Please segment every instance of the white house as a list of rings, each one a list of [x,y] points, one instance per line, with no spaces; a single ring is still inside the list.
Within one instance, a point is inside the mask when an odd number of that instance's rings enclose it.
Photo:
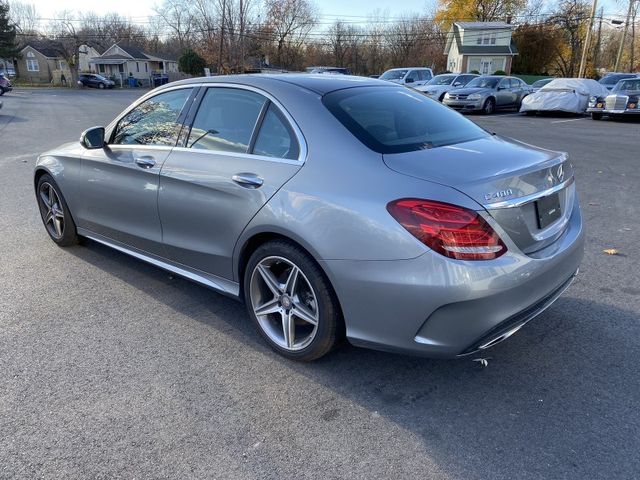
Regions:
[[[483,74],[492,74],[496,71],[501,70],[510,73],[513,57],[519,53],[512,40],[512,25],[504,22],[454,22],[448,34],[445,50],[447,57],[447,69],[452,72],[459,73],[466,73],[477,71]]]
[[[95,71],[108,77],[114,77],[119,78],[124,81],[131,76],[140,81],[143,85],[147,85],[153,81],[154,75],[166,75],[174,73],[178,74],[178,61],[165,55],[155,54],[150,54],[143,52],[138,48],[126,45],[114,44],[103,53],[103,54],[90,59],[89,63]]]

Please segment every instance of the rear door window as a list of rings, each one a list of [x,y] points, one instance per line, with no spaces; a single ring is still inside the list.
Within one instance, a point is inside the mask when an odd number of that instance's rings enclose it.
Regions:
[[[282,113],[274,104],[270,104],[263,120],[252,151],[253,154],[277,158],[286,159],[297,160],[300,152],[298,143],[292,129]]]
[[[426,96],[408,89],[389,87],[357,87],[332,92],[323,96],[323,104],[354,136],[371,149],[380,153],[400,153],[465,142],[488,136],[488,133],[458,113],[437,102],[430,101]]]
[[[242,153],[248,153],[251,138],[261,111],[267,100],[264,96],[252,91],[242,89],[221,87],[213,87],[208,89],[200,105],[187,140],[187,147],[196,149]]]

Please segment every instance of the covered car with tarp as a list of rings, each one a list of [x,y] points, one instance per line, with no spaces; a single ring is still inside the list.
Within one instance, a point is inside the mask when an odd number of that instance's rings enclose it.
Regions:
[[[609,93],[605,87],[596,81],[591,79],[565,78],[560,78],[552,81],[533,94],[529,95],[523,99],[520,111],[532,114],[539,112],[562,112],[580,114],[585,113],[589,103],[589,99],[594,96],[605,96]]]

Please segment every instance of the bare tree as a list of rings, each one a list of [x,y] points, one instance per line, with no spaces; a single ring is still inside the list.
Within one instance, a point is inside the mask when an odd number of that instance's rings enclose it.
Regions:
[[[299,52],[302,45],[305,41],[316,22],[316,6],[308,0],[265,0],[265,7],[268,24],[272,30],[275,38],[277,55],[276,53],[277,62],[282,66],[289,66],[293,64],[293,55]]]
[[[52,38],[60,44],[60,53],[67,64],[71,73],[71,85],[77,87],[79,64],[78,58],[79,48],[87,42],[86,37],[79,25],[80,20],[71,11],[64,11],[55,13],[56,19],[50,26]]]
[[[15,1],[9,2],[10,8],[10,13],[12,21],[16,26],[17,31],[22,35],[36,35],[38,28],[38,13],[34,4]]]
[[[176,38],[181,50],[184,50],[192,45],[192,37],[194,33],[195,21],[194,11],[195,13],[194,3],[190,0],[164,0],[162,4],[154,9],[164,25],[170,29]]]

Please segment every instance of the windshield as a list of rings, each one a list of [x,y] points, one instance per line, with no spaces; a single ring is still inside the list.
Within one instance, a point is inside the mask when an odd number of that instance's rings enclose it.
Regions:
[[[456,75],[438,75],[425,84],[428,85],[450,85],[456,77]]]
[[[95,78],[101,80],[107,80],[104,76],[96,74],[97,75],[94,75]]]
[[[631,79],[619,81],[613,89],[612,91],[638,90],[640,90],[640,78],[636,79]]]
[[[379,78],[385,80],[398,80],[402,79],[407,73],[409,71],[405,69],[403,70],[389,70],[383,73]]]
[[[470,141],[488,136],[488,133],[458,113],[432,100],[417,92],[402,88],[376,87],[360,87],[334,91],[324,96],[322,101],[331,113],[357,138],[368,147],[377,152],[384,154],[408,152]]]
[[[495,88],[499,81],[499,78],[485,77],[477,77],[467,84],[466,87],[471,88],[475,87],[478,88]]]

